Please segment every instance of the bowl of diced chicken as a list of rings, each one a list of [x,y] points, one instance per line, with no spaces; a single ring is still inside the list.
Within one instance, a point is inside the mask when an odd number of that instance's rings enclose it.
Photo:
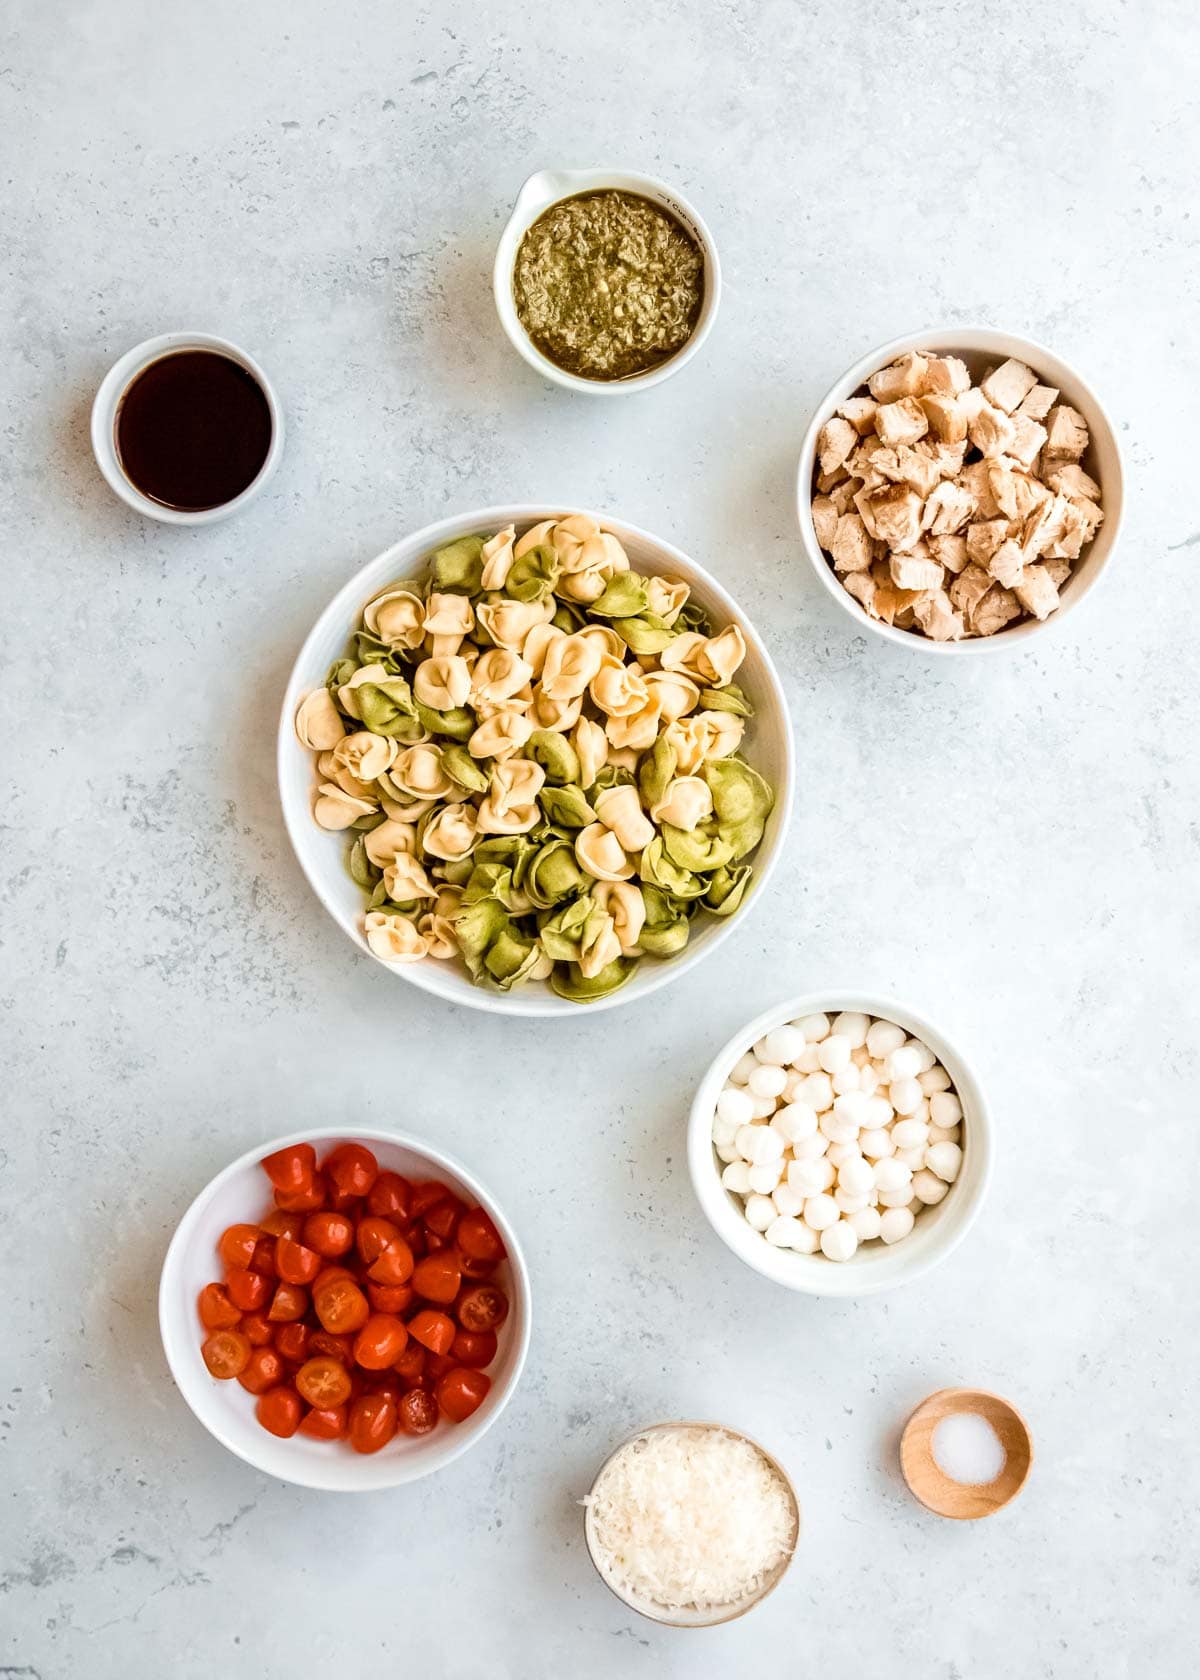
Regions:
[[[1122,516],[1123,476],[1117,436],[1100,400],[1075,370],[1033,341],[988,328],[929,329],[894,341],[864,356],[835,384],[818,407],[804,439],[798,474],[798,515],[804,547],[823,586],[860,624],[894,642],[942,655],[1016,646],[1064,619],[1095,585],[1115,546]]]

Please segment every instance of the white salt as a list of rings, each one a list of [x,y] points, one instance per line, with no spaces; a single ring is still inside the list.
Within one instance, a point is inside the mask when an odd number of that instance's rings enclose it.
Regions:
[[[969,1411],[946,1416],[936,1425],[932,1439],[933,1457],[944,1474],[960,1484],[981,1485],[994,1483],[1006,1464],[1006,1452],[992,1425],[981,1415]]]

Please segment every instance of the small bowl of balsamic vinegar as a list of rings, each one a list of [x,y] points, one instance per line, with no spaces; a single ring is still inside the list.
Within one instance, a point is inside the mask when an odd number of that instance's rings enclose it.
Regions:
[[[276,397],[264,372],[250,356],[229,341],[207,334],[171,333],[146,341],[119,359],[101,384],[92,409],[91,436],[97,463],[113,491],[138,512],[167,523],[185,525],[209,524],[241,509],[260,491],[277,467],[283,444],[283,422]]]

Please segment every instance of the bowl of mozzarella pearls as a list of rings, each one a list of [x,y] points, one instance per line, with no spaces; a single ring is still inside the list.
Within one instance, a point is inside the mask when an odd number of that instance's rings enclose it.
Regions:
[[[689,1172],[702,1209],[716,1233],[739,1258],[772,1280],[802,1292],[843,1297],[872,1293],[915,1279],[947,1256],[965,1235],[981,1206],[991,1168],[992,1136],[986,1104],[976,1076],[963,1056],[934,1025],[894,1001],[853,994],[819,994],[791,1000],[761,1015],[732,1038],[715,1059],[696,1093],[689,1124]]]

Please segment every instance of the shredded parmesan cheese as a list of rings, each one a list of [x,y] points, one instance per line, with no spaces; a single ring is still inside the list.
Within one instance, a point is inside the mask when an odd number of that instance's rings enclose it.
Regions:
[[[665,1608],[706,1608],[739,1602],[757,1594],[795,1545],[796,1517],[789,1491],[778,1472],[751,1442],[720,1429],[683,1426],[646,1432],[622,1448],[604,1468],[585,1504],[590,1505],[598,1560],[620,1592],[650,1600]]]

